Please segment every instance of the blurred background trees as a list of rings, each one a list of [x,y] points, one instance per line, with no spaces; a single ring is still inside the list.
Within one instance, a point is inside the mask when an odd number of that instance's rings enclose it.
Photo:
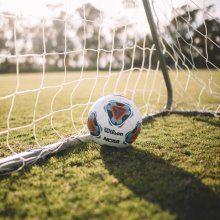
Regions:
[[[61,11],[57,12],[56,19],[44,19],[32,21],[28,21],[20,17],[15,18],[12,14],[6,13],[0,16],[0,35],[0,73],[16,72],[16,63],[19,62],[19,72],[26,72],[41,71],[45,62],[45,71],[63,71],[65,67],[68,71],[84,69],[120,69],[128,69],[132,67],[147,67],[156,68],[157,64],[157,59],[152,38],[150,33],[143,35],[136,33],[135,26],[131,24],[126,26],[122,25],[114,27],[110,25],[101,25],[105,17],[103,12],[96,8],[91,4],[87,4],[77,9],[73,15],[69,15]],[[185,5],[178,9],[178,13],[175,13],[169,23],[160,34],[160,40],[165,49],[165,57],[168,65],[172,67],[178,64],[183,68],[211,68],[216,67],[220,68],[220,54],[218,54],[220,43],[220,24],[217,18],[207,19],[203,16],[204,12],[199,9],[190,9]],[[51,10],[55,10],[61,6],[58,5],[47,5]],[[213,6],[206,7],[207,12],[211,10]],[[18,58],[15,54],[19,54]]]

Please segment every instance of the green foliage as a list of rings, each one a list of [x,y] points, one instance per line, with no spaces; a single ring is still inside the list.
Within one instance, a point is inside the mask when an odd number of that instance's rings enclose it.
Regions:
[[[42,65],[45,64],[46,71],[60,71],[64,69],[73,70],[82,69],[98,69],[129,69],[135,67],[147,67],[156,68],[158,64],[158,60],[156,54],[153,49],[154,42],[150,33],[143,34],[137,29],[137,23],[128,23],[124,25],[124,21],[129,22],[130,18],[122,15],[117,18],[111,18],[113,24],[118,24],[114,27],[105,23],[106,16],[104,12],[89,3],[74,10],[69,15],[62,10],[62,5],[50,5],[46,6],[51,10],[52,17],[43,19],[40,18],[34,22],[27,18],[17,17],[7,12],[3,12],[0,16],[0,25],[5,28],[0,31],[0,54],[2,55],[0,65],[0,73],[8,73],[16,71],[16,65],[19,61],[19,72],[31,72],[42,71]],[[169,67],[174,68],[177,64],[181,68],[214,68],[219,67],[220,59],[219,55],[220,24],[217,18],[212,17],[204,18],[204,13],[208,16],[211,12],[213,5],[198,9],[194,9],[188,5],[183,5],[181,8],[177,8],[170,21],[160,33],[160,37],[165,53],[165,58]],[[16,52],[21,55],[25,55],[18,58],[14,56]],[[53,11],[54,7],[58,9],[59,13]],[[160,26],[164,25],[160,20]],[[16,37],[16,49],[15,46],[15,35]]]

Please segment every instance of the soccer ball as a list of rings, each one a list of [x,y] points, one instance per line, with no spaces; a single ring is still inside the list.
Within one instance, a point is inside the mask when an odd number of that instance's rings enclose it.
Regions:
[[[88,118],[87,125],[93,140],[100,145],[104,145],[116,147],[120,148],[129,146],[133,143],[141,131],[142,121],[141,113],[135,104],[130,100],[123,96],[119,95],[108,95],[97,100],[91,108]]]

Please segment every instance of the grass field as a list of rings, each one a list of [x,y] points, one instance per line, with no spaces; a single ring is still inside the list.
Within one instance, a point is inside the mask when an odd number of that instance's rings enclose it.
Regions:
[[[139,137],[132,147],[120,150],[101,146],[91,142],[78,145],[21,171],[0,179],[0,219],[127,219],[159,219],[163,220],[176,219],[211,219],[220,219],[220,123],[219,118],[198,117],[188,117],[173,115],[155,118],[145,124]],[[0,97],[10,97],[0,100],[0,158],[11,154],[10,147],[17,152],[36,146],[36,139],[40,145],[56,141],[60,138],[69,136],[81,128],[86,119],[86,115],[89,107],[101,94],[107,94],[116,91],[126,91],[126,95],[135,99],[142,112],[151,112],[164,106],[164,87],[161,76],[154,78],[153,74],[149,75],[146,82],[146,74],[136,75],[127,73],[121,76],[121,82],[118,86],[116,74],[106,79],[106,73],[101,74],[98,81],[94,80],[96,73],[92,72],[83,77],[83,83],[78,84],[78,80],[82,79],[82,75],[74,73],[65,76],[59,73],[47,74],[42,82],[42,74],[25,74],[20,76],[19,83],[12,74],[0,76]],[[191,80],[185,93],[180,89],[186,85],[187,76],[179,76],[181,85],[176,85],[178,91],[174,97],[176,101],[175,106],[180,107],[186,105],[187,97],[191,103],[187,107],[192,106],[194,102],[213,109],[219,105],[219,99],[203,92],[198,102],[198,95],[204,86]],[[216,84],[211,85],[212,91],[219,93],[220,77],[219,71],[213,73]],[[209,79],[203,70],[200,76],[208,84]],[[13,128],[20,128],[7,134],[8,123]],[[16,99],[9,95],[17,89]],[[158,90],[162,90],[162,95],[158,95]],[[134,93],[137,83],[139,89]],[[172,76],[172,81],[175,82],[176,77]],[[147,95],[143,97],[144,88]],[[87,107],[86,103],[89,99],[90,103]],[[36,119],[36,125],[31,123]],[[94,85],[101,85],[93,89]],[[62,82],[63,86],[58,87]],[[30,91],[25,93],[21,91]],[[37,90],[40,86],[41,90]],[[22,127],[25,123],[26,127]]]

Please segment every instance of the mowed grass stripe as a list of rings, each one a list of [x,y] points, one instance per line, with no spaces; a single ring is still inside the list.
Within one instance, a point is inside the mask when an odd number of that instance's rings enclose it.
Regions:
[[[92,142],[74,146],[66,151],[58,154],[12,175],[0,179],[0,219],[116,219],[218,219],[220,215],[220,164],[219,131],[220,123],[218,118],[171,116],[157,118],[145,124],[139,137],[132,147],[120,150],[100,146]],[[90,94],[87,89],[91,89],[92,85],[85,80],[78,88],[77,81],[80,77],[80,73],[72,73],[66,78],[67,82],[74,82],[63,87],[53,104],[53,110],[65,109],[70,107],[70,93],[77,88],[72,97],[74,101],[73,104],[80,103],[80,106],[73,108],[75,128],[72,123],[70,111],[64,111],[54,115],[53,124],[61,136],[70,136],[83,125],[81,115]],[[32,123],[33,117],[33,111],[37,93],[26,93],[21,97],[16,97],[14,107],[10,119],[10,126],[19,126]],[[22,151],[36,145],[32,126],[28,129],[22,129],[18,132],[11,132],[9,138],[10,145],[17,151]],[[51,127],[51,120],[49,116],[47,119],[37,123],[36,128],[37,139],[41,145],[53,142],[59,139]],[[41,91],[36,116],[40,117],[51,113],[51,101],[56,93],[57,89],[46,89]],[[42,74],[29,75],[25,74],[20,76],[20,90],[33,89],[39,87]],[[2,86],[0,97],[7,95],[14,91],[16,87],[13,75],[1,75],[0,80]],[[0,101],[0,131],[7,129],[7,118],[12,99]],[[45,82],[45,86],[55,86],[63,81],[63,73],[49,73]],[[0,157],[12,154],[7,147],[7,136],[3,134],[0,138]],[[100,77],[100,87],[95,89],[92,102],[103,92],[104,78]],[[113,77],[106,85],[104,93],[108,94],[113,90],[117,80]],[[153,97],[149,100],[152,105],[157,106],[159,87],[155,87]],[[207,105],[218,105],[218,100],[207,95],[206,101]],[[200,92],[201,86],[189,85],[190,93],[196,94]],[[135,98],[139,106],[144,103],[141,90]],[[127,72],[125,77],[119,90],[123,90],[126,86],[126,80],[128,76]],[[219,83],[219,75],[216,71],[215,78],[216,82]],[[166,101],[161,98],[159,105],[163,106]],[[144,82],[146,76],[143,74],[140,81]],[[93,72],[87,74],[93,77],[97,74]],[[160,85],[162,77],[155,80]],[[133,87],[131,81],[128,87],[130,91]],[[151,88],[150,80],[149,78],[147,88]],[[183,98],[182,103],[183,107],[187,100]],[[206,77],[206,73],[202,71],[202,77]],[[129,77],[134,81],[135,74]],[[197,99],[197,97],[191,97],[190,100]],[[84,89],[78,92],[80,86]],[[218,88],[212,87],[218,93]],[[127,95],[133,95],[131,90]],[[186,79],[184,75],[179,77]],[[103,75],[108,75],[106,71]],[[162,97],[167,97],[164,93]],[[162,85],[161,89],[165,91]]]
[[[219,206],[220,202],[220,191],[219,182],[220,178],[219,139],[219,119],[212,118],[175,116],[173,115],[155,119],[144,125],[140,136],[132,147],[120,150],[100,146],[92,142],[75,146],[64,152],[40,162],[22,171],[1,179],[0,186],[0,215],[5,219],[110,219],[218,219],[220,212]]]
[[[0,155],[4,156],[7,151],[5,148],[8,128],[17,128],[25,125],[26,127],[10,133],[8,138],[10,146],[17,152],[33,147],[37,147],[36,139],[40,145],[52,143],[57,141],[61,138],[71,136],[83,127],[87,119],[87,115],[92,103],[102,96],[114,93],[122,93],[128,97],[133,99],[144,115],[151,112],[155,112],[163,109],[166,103],[166,91],[164,81],[161,73],[153,70],[148,72],[144,71],[138,71],[114,72],[110,73],[105,71],[101,72],[89,71],[83,73],[79,72],[70,72],[46,73],[44,74],[40,73],[20,74],[18,79],[15,74],[0,74],[0,81],[1,86],[0,95],[0,131],[6,133],[0,136],[1,142]],[[174,108],[193,109],[199,107],[202,109],[207,108],[211,110],[216,110],[219,104],[219,98],[216,94],[220,94],[220,88],[215,85],[220,85],[220,75],[218,71],[213,71],[212,75],[207,71],[201,69],[198,73],[191,73],[190,79],[187,71],[178,72],[170,71],[174,92]],[[203,79],[196,82],[195,77]],[[11,95],[11,98],[3,99],[3,98]],[[212,91],[212,94],[207,93]]]

